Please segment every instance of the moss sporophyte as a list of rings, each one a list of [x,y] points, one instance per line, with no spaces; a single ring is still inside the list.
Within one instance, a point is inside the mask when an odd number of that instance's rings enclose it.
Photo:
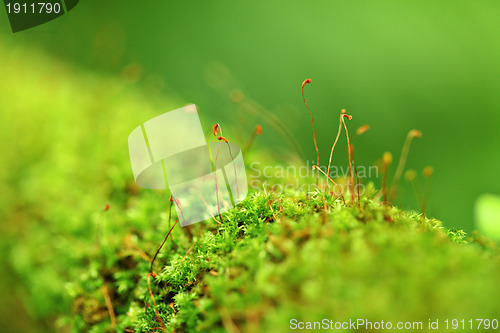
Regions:
[[[317,162],[312,167],[313,176],[300,179],[313,186],[313,190],[284,193],[278,190],[279,182],[286,182],[285,177],[268,178],[261,175],[259,185],[235,208],[222,212],[223,200],[218,200],[221,189],[216,181],[212,191],[218,197],[214,204],[204,200],[201,207],[211,212],[204,222],[176,229],[185,209],[175,196],[170,196],[168,211],[164,211],[161,197],[157,192],[143,191],[128,195],[134,198],[125,208],[123,217],[126,233],[134,235],[133,254],[123,254],[121,242],[111,243],[101,249],[112,278],[106,280],[100,296],[96,296],[96,287],[88,287],[91,276],[83,276],[75,283],[87,299],[101,298],[108,319],[90,320],[91,305],[85,305],[77,311],[76,330],[98,332],[110,331],[141,332],[155,331],[172,332],[277,332],[288,331],[291,318],[306,322],[334,316],[337,322],[360,317],[389,320],[403,318],[427,322],[428,318],[443,318],[448,315],[465,316],[472,307],[486,317],[492,318],[499,314],[494,306],[499,289],[500,261],[496,244],[477,234],[468,236],[461,230],[446,229],[439,221],[426,217],[426,210],[433,172],[431,167],[424,169],[425,184],[423,192],[416,181],[416,172],[404,170],[412,139],[422,135],[418,130],[411,130],[407,136],[392,182],[388,183],[393,158],[390,152],[384,153],[381,162],[381,190],[377,191],[373,183],[362,184],[355,158],[354,142],[371,128],[367,125],[360,126],[353,137],[349,136],[347,121],[353,118],[341,109],[338,130],[331,149],[327,168],[321,168],[313,118],[304,96],[304,86],[312,81],[308,79],[302,83],[302,96],[311,118]],[[393,203],[397,199],[399,179],[402,175],[413,184],[421,213],[401,210]],[[334,150],[339,144],[342,130],[345,131],[347,156],[345,177],[332,176]],[[220,163],[218,149],[231,144],[223,135],[220,123],[209,129],[215,139],[212,151],[214,171]],[[243,153],[259,148],[253,145],[255,137],[263,130],[259,125],[248,132],[250,138]],[[112,209],[120,206],[119,202],[112,202],[106,213],[118,214]],[[238,169],[228,166],[227,173],[237,178]],[[114,232],[123,233],[118,227]]]

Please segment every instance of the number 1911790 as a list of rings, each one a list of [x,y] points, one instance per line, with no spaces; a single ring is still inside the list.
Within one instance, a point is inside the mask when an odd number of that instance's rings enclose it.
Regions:
[[[12,3],[14,4],[8,3],[6,5],[8,14],[14,13],[15,14],[21,13],[22,14],[41,14],[60,13],[61,9],[60,3],[51,3],[40,2],[36,3],[29,3],[31,4],[23,3]]]
[[[444,321],[446,325],[446,329],[463,329],[461,330],[468,329],[473,329],[471,330],[480,329],[491,329],[495,330],[499,328],[499,323],[497,319],[474,319],[476,320],[471,319],[468,321],[455,319],[449,320],[448,319]]]

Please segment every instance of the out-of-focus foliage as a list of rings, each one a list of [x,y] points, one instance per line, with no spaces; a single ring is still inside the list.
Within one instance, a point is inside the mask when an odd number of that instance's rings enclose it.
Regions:
[[[8,297],[17,290],[30,314],[47,322],[58,313],[71,312],[71,299],[67,297],[64,285],[96,263],[82,261],[94,246],[97,225],[106,204],[123,208],[126,203],[126,195],[132,179],[126,139],[130,131],[142,122],[158,114],[158,110],[168,110],[181,106],[178,100],[162,98],[150,93],[146,96],[126,81],[76,70],[64,63],[50,61],[42,54],[21,48],[6,48],[0,42],[0,61],[3,65],[0,83],[0,191],[0,213],[1,217],[0,244],[2,251],[2,296],[3,303],[1,315],[7,323],[1,325],[8,331],[21,331],[29,323],[21,319],[12,322],[12,318],[20,318],[23,307],[15,297]],[[148,225],[144,219],[142,229]],[[160,206],[164,203],[160,200],[156,203]]]
[[[479,230],[483,233],[496,240],[500,241],[500,197],[495,195],[489,194],[483,194],[476,202],[475,210],[476,214],[476,222]]]

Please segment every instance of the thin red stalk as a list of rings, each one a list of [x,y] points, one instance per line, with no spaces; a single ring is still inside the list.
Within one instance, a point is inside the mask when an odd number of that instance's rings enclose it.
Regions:
[[[408,133],[405,141],[400,159],[391,185],[389,198],[392,202],[396,193],[398,183],[402,175],[409,151],[411,144],[413,138],[421,137],[422,133],[420,131],[413,129]]]
[[[339,123],[339,127],[337,135],[335,140],[332,146],[331,150],[327,172],[328,176],[330,173],[330,171],[333,154],[335,147],[339,139],[341,131],[342,123],[342,119],[345,113],[341,112]]]
[[[308,79],[304,80],[302,84],[302,93],[303,101],[305,105],[309,112],[311,119],[313,131],[313,137],[316,151],[317,155],[317,164],[318,166],[320,162],[319,157],[319,152],[316,137],[315,126],[312,113],[305,99],[304,92],[304,86],[312,81],[309,77]],[[317,171],[317,177],[316,184],[318,187],[319,183],[319,171]]]
[[[235,176],[235,183],[237,195],[235,196],[239,197],[239,190],[237,177],[236,166],[234,162],[234,156],[233,158],[231,147],[228,141],[222,134],[222,130],[221,126],[218,123],[213,126],[214,131],[214,135],[217,139],[217,140],[221,142],[223,141],[227,144],[230,156],[233,163],[233,167]],[[216,165],[218,158],[220,150],[220,145],[219,143],[218,149],[215,160],[214,161],[214,168],[216,188],[216,189],[218,212],[220,220],[222,223],[222,219],[220,211],[220,207],[218,187],[217,180],[217,169]]]
[[[205,205],[211,216],[214,221],[220,225],[222,225],[222,223],[217,220],[213,215],[211,212],[210,208],[208,204],[204,198],[201,194],[200,192],[199,196]]]
[[[161,249],[167,240],[172,231],[179,220],[180,214],[181,216],[182,209],[179,203],[178,204],[180,210],[177,218],[174,224],[170,229],[168,233],[158,249],[157,250],[151,262],[150,269],[150,274],[153,274],[153,266],[157,256],[159,253]],[[179,201],[177,199],[173,199],[175,200]],[[170,210],[171,208],[173,206],[170,206]]]
[[[154,309],[156,317],[158,321],[161,326],[162,331],[166,332],[165,331],[165,327],[157,309],[157,305],[151,288],[150,279],[151,276],[155,277],[157,275],[153,273],[148,273],[148,278],[147,278],[149,293],[154,305]]]
[[[350,121],[352,118],[352,116],[344,114],[343,114],[342,121],[346,134],[348,150],[349,166],[350,166],[351,182],[352,186],[354,186],[354,176],[352,164],[351,157],[350,143],[348,130],[344,120],[344,117],[347,117]],[[353,202],[355,201],[354,192],[355,191],[351,191],[352,198]],[[342,112],[344,113],[346,111]]]
[[[221,223],[223,222],[221,215],[220,209],[219,194],[218,186],[217,173],[217,161],[220,150],[220,147],[222,143],[221,141],[218,146],[218,148],[215,160],[214,161],[214,166],[215,184],[216,189],[217,205],[219,218]]]
[[[155,314],[160,325],[161,325],[161,329],[165,332],[165,327],[157,309],[156,301],[151,288],[150,277],[156,277],[156,274],[153,273],[153,266],[157,256],[177,223],[182,213],[182,208],[180,204],[179,200],[170,197],[171,202],[175,202],[179,208],[179,213],[177,218],[174,224],[170,229],[164,240],[156,252],[151,262],[150,268],[150,272],[148,274],[147,280],[148,284],[148,288],[152,302],[153,300]],[[169,223],[170,221],[171,213],[169,214]],[[171,210],[172,205],[170,205],[170,212]]]

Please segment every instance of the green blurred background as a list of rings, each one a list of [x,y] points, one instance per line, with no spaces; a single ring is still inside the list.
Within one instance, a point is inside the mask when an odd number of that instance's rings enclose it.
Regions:
[[[309,161],[316,160],[308,114],[302,103],[299,84],[310,76],[314,82],[306,88],[307,98],[315,116],[322,163],[327,164],[328,153],[336,133],[339,109],[345,108],[355,117],[350,124],[352,130],[365,123],[371,125],[371,132],[359,139],[356,148],[357,165],[370,165],[388,149],[398,158],[406,132],[415,127],[425,134],[413,144],[407,166],[420,171],[429,164],[435,167],[435,176],[429,207],[430,215],[443,220],[446,225],[473,230],[473,202],[481,194],[487,192],[499,193],[500,178],[495,175],[500,158],[497,147],[500,110],[500,1],[429,1],[415,2],[389,1],[319,1],[312,3],[296,1],[237,2],[233,1],[193,2],[84,1],[63,17],[28,31],[12,34],[4,11],[0,11],[0,40],[6,53],[11,49],[22,47],[23,52],[40,51],[55,60],[85,71],[118,77],[153,95],[176,96],[180,102],[174,108],[188,102],[197,104],[205,127],[219,121],[233,141],[244,143],[256,123],[262,123],[265,131],[258,144],[274,153],[279,162],[286,162],[293,150],[276,128],[269,126],[265,112],[247,113],[235,107],[230,97],[231,91],[238,89],[278,117],[294,134]],[[402,190],[400,202],[405,208],[419,208],[407,183]],[[2,94],[3,106],[2,113],[11,113],[8,95]],[[41,84],[33,93],[44,94],[48,87]],[[84,134],[92,135],[93,127],[79,127]],[[26,75],[17,85],[21,86],[34,78]],[[337,163],[345,163],[345,154],[339,151]],[[123,120],[117,117],[105,126],[111,126]],[[2,68],[23,65],[3,62]],[[168,110],[158,109],[157,115]],[[71,103],[65,112],[71,113]],[[2,150],[9,149],[6,142]]]
[[[496,0],[466,1],[420,1],[416,2],[390,1],[291,1],[241,2],[231,1],[195,2],[83,1],[67,14],[47,24],[13,35],[4,10],[0,10],[0,163],[0,209],[1,223],[0,249],[10,263],[0,268],[3,279],[0,292],[4,297],[0,319],[3,328],[15,332],[36,332],[35,326],[50,329],[54,312],[67,312],[68,304],[57,302],[66,268],[73,264],[65,249],[78,246],[59,234],[88,235],[88,228],[109,198],[121,198],[132,176],[128,159],[127,134],[141,122],[191,102],[197,104],[204,129],[219,121],[226,137],[244,146],[255,124],[263,125],[263,134],[255,143],[262,155],[275,158],[267,163],[288,163],[297,153],[312,162],[316,159],[309,116],[302,102],[300,85],[308,76],[313,80],[305,92],[315,117],[322,164],[327,164],[330,147],[336,135],[339,111],[345,107],[355,118],[348,124],[352,130],[366,123],[372,130],[356,141],[356,164],[371,165],[388,150],[398,159],[407,132],[414,127],[423,132],[423,137],[414,141],[407,166],[420,171],[428,164],[435,168],[428,215],[441,219],[446,226],[474,230],[473,203],[484,192],[500,194],[500,179],[496,173],[500,157],[497,146],[500,135],[496,127],[500,119],[500,2]],[[398,203],[405,208],[419,209],[409,185],[404,182]],[[294,149],[270,115],[276,116],[298,141],[300,150]],[[39,297],[25,311],[20,299],[29,294]],[[336,164],[347,165],[345,149],[336,150]],[[244,108],[236,102],[243,96],[253,107]],[[28,320],[31,316],[43,318],[44,325]]]

